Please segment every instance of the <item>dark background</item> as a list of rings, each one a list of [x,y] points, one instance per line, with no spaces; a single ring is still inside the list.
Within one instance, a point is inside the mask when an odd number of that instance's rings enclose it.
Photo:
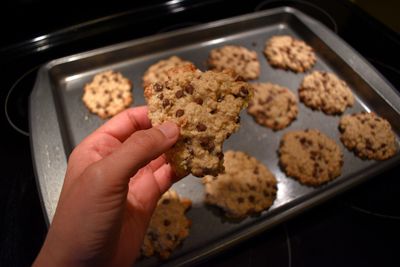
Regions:
[[[396,88],[400,88],[399,52],[400,46],[397,14],[399,10],[397,2],[379,1],[380,5],[366,1],[331,0],[321,1],[232,1],[214,0],[204,1],[184,0],[179,2],[180,11],[172,14],[171,5],[166,5],[164,1],[128,1],[116,0],[105,3],[93,1],[68,1],[21,0],[2,2],[0,12],[0,131],[1,135],[0,144],[1,171],[0,178],[0,266],[30,266],[37,254],[46,234],[46,227],[35,182],[30,151],[27,113],[28,99],[39,66],[52,59],[103,46],[154,34],[165,31],[252,12],[257,8],[268,8],[284,5],[292,6],[319,20],[334,31],[379,70]],[[203,266],[400,266],[399,252],[400,200],[399,166],[390,170],[341,195],[243,243],[201,264]]]

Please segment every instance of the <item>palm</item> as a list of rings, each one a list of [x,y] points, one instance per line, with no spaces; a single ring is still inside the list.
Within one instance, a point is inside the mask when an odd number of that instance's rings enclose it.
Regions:
[[[68,225],[71,231],[63,230],[63,235],[59,238],[68,239],[68,235],[75,235],[82,247],[78,255],[90,255],[90,259],[96,258],[95,265],[107,265],[111,262],[116,266],[128,266],[133,263],[140,253],[140,248],[150,219],[159,198],[171,185],[173,181],[172,172],[164,157],[160,156],[143,167],[143,165],[132,168],[113,168],[113,165],[123,166],[124,161],[129,162],[129,154],[125,155],[124,148],[129,147],[131,151],[136,149],[135,145],[140,146],[140,142],[133,140],[132,133],[152,127],[147,117],[147,108],[137,108],[130,113],[126,112],[117,116],[105,124],[84,140],[75,148],[70,157],[66,177],[54,221],[56,226],[61,225],[71,216],[82,219],[87,225],[80,225],[77,221],[75,226]],[[148,162],[153,158],[149,156],[145,161]],[[76,228],[80,229],[79,233],[75,232]],[[114,163],[117,157],[118,164]]]

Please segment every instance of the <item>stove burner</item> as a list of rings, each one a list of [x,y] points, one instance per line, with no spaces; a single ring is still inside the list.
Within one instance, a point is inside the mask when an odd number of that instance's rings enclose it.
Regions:
[[[400,220],[400,216],[396,216],[374,212],[367,210],[351,204],[347,204],[350,208],[359,212],[369,215],[385,219]]]
[[[36,71],[40,66],[36,66],[25,73],[19,78],[16,81],[11,87],[6,97],[5,102],[5,113],[7,120],[14,130],[15,129],[19,133],[29,137],[28,104],[29,96],[33,86],[36,76]]]
[[[287,251],[288,257],[288,267],[291,267],[292,265],[292,247],[290,239],[290,236],[288,228],[287,223],[286,223],[283,225],[286,238]]]
[[[255,11],[258,11],[266,9],[284,6],[290,6],[298,9],[309,15],[319,21],[332,30],[336,33],[338,33],[338,27],[335,21],[331,15],[326,11],[316,5],[312,4],[312,3],[300,0],[291,0],[293,1],[285,0],[284,1],[278,0],[267,0],[262,2],[256,6]]]
[[[180,29],[192,26],[199,25],[200,23],[201,22],[188,21],[190,22],[186,22],[170,25],[165,27],[159,30],[157,33],[161,33],[168,32],[174,30]]]

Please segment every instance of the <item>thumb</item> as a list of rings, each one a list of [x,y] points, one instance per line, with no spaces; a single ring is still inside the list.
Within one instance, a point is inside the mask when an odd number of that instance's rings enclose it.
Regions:
[[[114,152],[103,159],[95,163],[90,167],[95,173],[94,177],[102,180],[101,183],[105,186],[111,188],[121,187],[125,188],[128,184],[130,179],[138,170],[146,165],[151,161],[161,155],[174,145],[179,136],[179,129],[177,125],[169,121],[158,126],[145,130],[141,130],[134,133],[116,150]]]

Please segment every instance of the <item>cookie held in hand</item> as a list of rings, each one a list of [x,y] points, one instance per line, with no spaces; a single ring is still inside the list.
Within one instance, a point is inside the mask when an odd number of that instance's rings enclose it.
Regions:
[[[238,130],[240,120],[239,113],[247,104],[253,92],[252,86],[238,78],[230,71],[218,72],[208,71],[203,73],[192,65],[187,65],[182,67],[174,68],[169,71],[169,79],[163,83],[154,83],[145,87],[145,95],[149,109],[149,117],[153,125],[158,125],[166,121],[175,122],[180,128],[180,136],[176,144],[166,153],[167,159],[173,168],[177,176],[183,177],[191,173],[195,176],[200,177],[207,175],[216,175],[224,171],[222,147],[223,143],[230,135]]]

